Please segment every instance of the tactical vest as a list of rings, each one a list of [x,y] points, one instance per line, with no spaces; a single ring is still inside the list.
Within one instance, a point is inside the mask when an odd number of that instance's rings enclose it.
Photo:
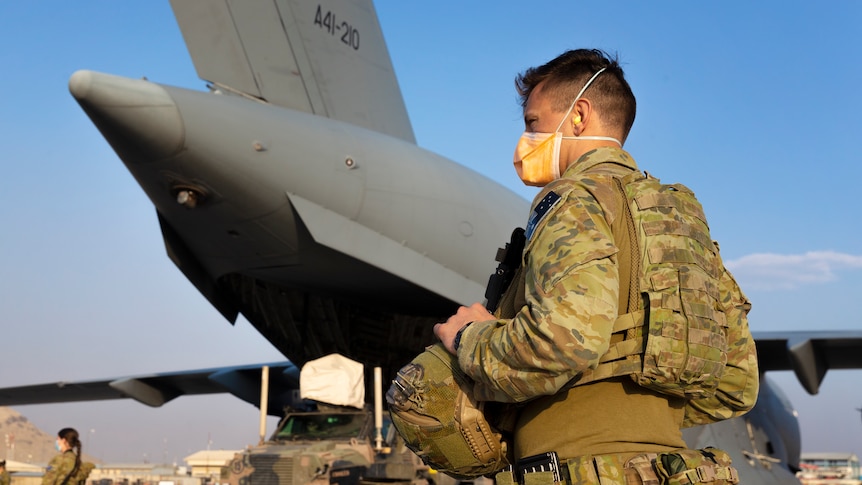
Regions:
[[[581,385],[612,377],[630,375],[639,385],[670,395],[690,398],[711,397],[720,382],[727,359],[727,323],[719,292],[719,281],[723,267],[716,244],[712,241],[702,207],[691,190],[680,184],[666,185],[648,174],[634,172],[622,177],[613,177],[623,214],[615,219],[612,225],[618,260],[620,287],[619,317],[615,321],[608,351],[601,357],[598,367],[585,372],[571,385]],[[511,318],[525,302],[524,268],[520,268],[503,297],[496,317]]]
[[[621,300],[628,299],[614,325],[610,348],[602,357],[597,368],[585,372],[574,385],[580,385],[615,376],[630,375],[639,385],[670,395],[691,398],[711,396],[720,382],[727,359],[727,323],[719,291],[719,281],[723,267],[716,244],[712,241],[702,207],[691,190],[680,184],[661,184],[658,179],[639,171],[614,179],[619,197],[624,197],[622,223],[614,226],[614,238],[620,248]]]

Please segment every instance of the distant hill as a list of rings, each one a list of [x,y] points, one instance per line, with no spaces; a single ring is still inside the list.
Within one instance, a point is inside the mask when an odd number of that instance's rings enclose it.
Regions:
[[[47,433],[39,429],[25,417],[10,407],[0,407],[0,459],[4,459],[44,466],[57,454],[54,444],[56,436],[52,433]],[[83,458],[88,461],[95,461],[85,453]]]

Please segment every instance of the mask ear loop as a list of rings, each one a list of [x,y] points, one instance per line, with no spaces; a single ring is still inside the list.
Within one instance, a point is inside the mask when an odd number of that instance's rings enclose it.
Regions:
[[[588,80],[580,91],[577,95],[564,116],[561,120],[555,132],[559,132],[564,123],[567,118],[572,111],[574,106],[584,93],[588,87],[589,87],[599,74],[606,70],[606,68],[601,68]]]

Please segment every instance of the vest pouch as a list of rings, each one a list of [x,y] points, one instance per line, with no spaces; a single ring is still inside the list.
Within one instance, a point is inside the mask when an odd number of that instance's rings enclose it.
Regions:
[[[494,475],[494,480],[496,485],[517,485],[518,483],[515,479],[511,467],[507,467],[507,468],[500,472]]]
[[[648,316],[647,341],[643,361],[643,368],[641,373],[634,376],[636,381],[642,386],[650,388],[666,394],[685,397],[685,391],[679,386],[681,370],[684,368],[687,355],[686,348],[686,337],[684,333],[686,322],[682,315],[668,308],[655,308],[654,302],[662,300],[664,294],[650,292],[649,296],[651,303],[651,309]]]
[[[690,398],[709,397],[714,393],[721,379],[727,359],[726,326],[725,314],[714,309],[718,304],[714,291],[701,289],[709,286],[709,279],[700,273],[699,269],[686,267],[679,270],[669,268],[656,271],[650,279],[651,291],[645,293],[649,302],[649,311],[645,351],[643,359],[643,370],[641,374],[633,376],[638,384],[666,394]]]
[[[627,483],[637,483],[639,481],[644,485],[660,485],[661,482],[654,465],[657,457],[657,453],[642,453],[631,458],[624,464],[624,471]]]
[[[523,485],[550,485],[559,484],[560,482],[555,481],[554,473],[547,471],[537,472],[525,474],[522,478]]]
[[[739,484],[738,472],[732,465],[729,455],[720,449],[709,447],[699,450],[684,449],[659,454],[655,461],[655,466],[660,480],[663,485],[686,485],[699,483],[712,485]]]

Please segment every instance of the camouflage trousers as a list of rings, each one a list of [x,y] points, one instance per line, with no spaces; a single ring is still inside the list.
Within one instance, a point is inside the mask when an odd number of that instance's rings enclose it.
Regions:
[[[558,483],[552,471],[527,472],[517,479],[510,470],[501,472],[495,476],[496,485],[549,485],[556,484],[577,485],[684,485],[692,484],[725,485],[737,484],[739,480],[737,470],[731,466],[731,459],[724,451],[713,448],[707,448],[700,450],[683,449],[664,453],[644,453],[635,456],[612,454],[578,457],[561,461],[560,479]]]

